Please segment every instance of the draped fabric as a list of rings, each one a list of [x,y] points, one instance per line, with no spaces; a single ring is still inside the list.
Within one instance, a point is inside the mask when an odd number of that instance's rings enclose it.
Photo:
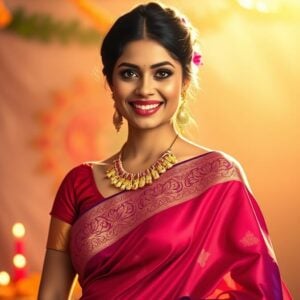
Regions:
[[[262,214],[242,175],[241,170],[233,159],[219,152],[211,152],[180,163],[165,173],[153,184],[136,191],[125,191],[107,198],[99,199],[98,203],[82,214],[74,223],[71,230],[70,252],[75,270],[79,273],[79,281],[82,287],[84,300],[95,299],[177,299],[239,299],[243,300],[268,299],[291,299],[281,279],[275,256]]]
[[[58,34],[70,36],[58,24],[62,22],[68,25],[75,19],[83,29],[91,28],[91,19],[74,6],[75,1],[1,0],[12,13],[20,8],[28,18],[24,28],[17,27],[13,30],[1,29],[0,34],[0,155],[0,187],[1,216],[0,223],[0,270],[13,274],[14,238],[10,232],[14,222],[22,222],[26,228],[25,253],[29,275],[41,271],[44,256],[49,220],[47,216],[59,183],[67,170],[85,160],[100,160],[110,156],[121,148],[127,136],[126,125],[117,136],[111,121],[113,106],[109,89],[102,78],[99,50],[100,40],[88,46],[72,38],[69,43],[59,43]],[[300,63],[300,10],[295,8],[290,14],[286,9],[273,14],[255,12],[250,9],[244,9],[236,3],[250,3],[250,1],[205,0],[200,1],[164,0],[164,4],[174,6],[184,12],[199,31],[205,65],[200,68],[200,91],[196,92],[190,108],[196,121],[199,125],[192,136],[194,142],[212,148],[223,149],[237,156],[243,163],[268,223],[281,271],[296,300],[300,298],[300,286],[298,282],[299,262],[299,192],[298,188],[300,175],[300,92],[299,85]],[[140,0],[109,1],[105,0],[88,1],[110,15],[113,20],[136,4]],[[285,7],[293,4],[299,7],[300,1],[256,1],[251,3],[281,4]],[[53,40],[48,42],[39,38],[51,34],[53,29]],[[45,26],[49,17],[53,22],[50,31]],[[45,17],[45,24],[40,24],[35,17]]]

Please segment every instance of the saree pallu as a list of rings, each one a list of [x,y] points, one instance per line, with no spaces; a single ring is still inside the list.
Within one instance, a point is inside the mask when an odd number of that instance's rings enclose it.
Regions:
[[[177,164],[165,173],[153,184],[136,191],[124,191],[103,200],[82,215],[74,224],[71,232],[70,249],[73,265],[78,274],[83,293],[82,299],[87,300],[95,299],[108,300],[120,299],[125,300],[155,300],[162,299],[169,300],[232,299],[251,300],[262,299],[271,300],[292,299],[282,282],[274,253],[262,214],[243,177],[240,169],[233,159],[219,152],[211,152]]]

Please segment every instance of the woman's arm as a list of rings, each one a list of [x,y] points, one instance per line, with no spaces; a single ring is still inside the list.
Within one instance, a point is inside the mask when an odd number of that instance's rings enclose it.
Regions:
[[[44,262],[42,275],[38,295],[38,300],[67,300],[75,276],[75,272],[72,266],[71,260],[68,251],[69,237],[71,225],[52,217],[49,232],[47,245],[47,249]]]
[[[67,300],[75,275],[68,253],[51,249],[47,249],[45,257],[43,269],[42,276],[40,284],[38,296],[38,300]]]

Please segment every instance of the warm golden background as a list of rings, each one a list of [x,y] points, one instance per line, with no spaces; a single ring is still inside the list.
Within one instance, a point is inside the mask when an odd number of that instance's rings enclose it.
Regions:
[[[125,131],[117,136],[111,123],[112,105],[109,92],[102,79],[99,52],[101,37],[111,23],[119,14],[144,1],[66,0],[37,1],[33,0],[0,1],[0,135],[0,199],[1,203],[0,224],[0,269],[12,273],[13,240],[10,227],[17,221],[24,223],[26,230],[25,242],[29,276],[41,270],[49,218],[48,213],[59,183],[69,169],[85,160],[101,159],[119,148],[124,141]],[[296,0],[219,0],[209,1],[165,0],[164,3],[178,8],[188,16],[200,33],[204,63],[200,71],[201,89],[192,105],[192,109],[200,127],[193,132],[195,141],[208,147],[225,151],[237,158],[244,167],[253,190],[266,218],[283,277],[295,299],[300,299],[299,276],[299,240],[300,117],[300,2]],[[30,293],[26,288],[35,284],[27,283],[17,293]],[[78,20],[77,26],[72,20]]]

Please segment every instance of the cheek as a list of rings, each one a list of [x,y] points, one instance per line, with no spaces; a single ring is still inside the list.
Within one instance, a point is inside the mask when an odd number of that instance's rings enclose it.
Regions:
[[[125,81],[120,80],[119,75],[115,72],[113,73],[112,82],[112,88],[114,96],[116,101],[122,100],[122,98],[124,98],[127,92],[128,88],[128,83],[124,82]]]
[[[180,82],[175,81],[171,81],[165,85],[163,89],[163,94],[164,92],[165,96],[171,100],[179,100],[180,98],[181,90],[181,86]]]
[[[133,88],[132,85],[129,84],[124,82],[117,82],[114,86],[113,91],[114,89],[114,94],[116,98],[116,100],[122,100],[127,97],[131,93]]]

